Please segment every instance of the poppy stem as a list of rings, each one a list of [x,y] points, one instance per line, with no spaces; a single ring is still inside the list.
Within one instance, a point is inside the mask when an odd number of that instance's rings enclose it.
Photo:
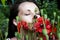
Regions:
[[[24,39],[24,35],[22,25],[20,31],[21,37],[21,39]]]
[[[46,40],[49,40],[49,36],[47,34],[46,36]]]
[[[58,40],[60,40],[60,36],[59,27],[59,19],[60,19],[58,15],[58,31],[57,29]]]
[[[58,32],[59,30],[59,15],[58,17]]]
[[[26,35],[26,40],[28,40],[28,35]]]
[[[40,36],[40,40],[43,40],[42,36],[41,38]]]

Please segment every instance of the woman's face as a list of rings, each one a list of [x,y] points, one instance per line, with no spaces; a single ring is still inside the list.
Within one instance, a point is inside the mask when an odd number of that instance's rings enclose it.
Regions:
[[[27,22],[28,23],[32,23],[34,15],[39,16],[38,13],[39,15],[39,9],[38,8],[34,3],[30,2],[24,2],[20,4],[18,8],[19,10],[18,15],[21,19],[22,20]]]

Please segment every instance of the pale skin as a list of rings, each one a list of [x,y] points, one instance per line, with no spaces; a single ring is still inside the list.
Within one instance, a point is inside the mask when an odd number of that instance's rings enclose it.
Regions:
[[[18,8],[19,12],[18,11],[18,15],[21,19],[22,20],[27,22],[28,23],[32,23],[34,15],[37,15],[35,16],[40,17],[39,14],[39,10],[37,6],[32,2],[24,2],[20,4]],[[13,20],[13,24],[17,26],[17,23],[15,19]],[[13,38],[10,39],[12,40],[17,40],[17,38],[15,37]]]

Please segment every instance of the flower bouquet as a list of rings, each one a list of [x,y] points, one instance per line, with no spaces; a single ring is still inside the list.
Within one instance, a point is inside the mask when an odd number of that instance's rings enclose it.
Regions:
[[[22,40],[26,40],[24,39],[29,40],[57,40],[57,34],[56,36],[57,29],[55,25],[56,24],[58,23],[53,22],[53,24],[51,24],[51,22],[47,17],[47,15],[43,16],[43,12],[42,15],[42,16],[38,18],[36,17],[34,17],[33,22],[34,23],[28,23],[24,21],[18,21],[18,24],[17,26],[18,34],[19,32],[22,39]],[[18,16],[17,19],[18,20]]]

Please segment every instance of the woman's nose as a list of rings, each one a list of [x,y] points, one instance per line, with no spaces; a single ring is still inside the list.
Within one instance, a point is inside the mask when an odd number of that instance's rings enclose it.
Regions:
[[[36,19],[37,17],[35,14],[33,18]]]

